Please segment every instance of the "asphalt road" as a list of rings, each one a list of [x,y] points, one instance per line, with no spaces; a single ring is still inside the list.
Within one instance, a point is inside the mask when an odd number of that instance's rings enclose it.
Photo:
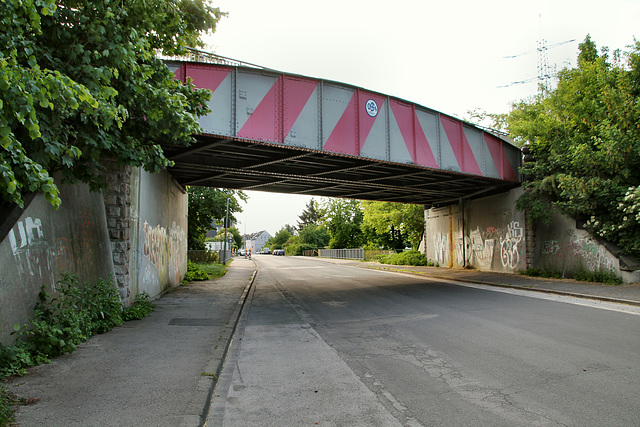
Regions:
[[[302,425],[343,426],[463,426],[474,425],[507,426],[519,425],[640,426],[640,309],[599,303],[524,291],[508,292],[498,288],[456,285],[413,276],[348,267],[316,260],[262,255],[253,257],[259,269],[251,296],[214,396],[207,426],[297,426]]]

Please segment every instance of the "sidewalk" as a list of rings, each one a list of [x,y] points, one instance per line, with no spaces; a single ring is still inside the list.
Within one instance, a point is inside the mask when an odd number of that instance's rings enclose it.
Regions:
[[[28,375],[13,380],[7,385],[18,397],[39,399],[35,404],[20,407],[15,420],[21,426],[201,426],[207,413],[212,391],[243,303],[255,270],[253,261],[235,257],[226,275],[216,280],[192,283],[186,286],[175,288],[156,301],[156,310],[148,317],[141,320],[128,322],[106,334],[95,336],[79,346],[75,352],[55,359],[52,363],[33,368]]]
[[[320,258],[308,258],[324,262],[330,262],[350,265],[355,267],[375,269],[420,275],[432,278],[468,282],[478,284],[514,288],[565,295],[640,306],[640,284],[607,285],[589,282],[583,282],[570,279],[556,279],[532,277],[516,274],[490,272],[468,269],[460,269],[436,267],[408,266],[402,266],[386,265],[374,262]]]

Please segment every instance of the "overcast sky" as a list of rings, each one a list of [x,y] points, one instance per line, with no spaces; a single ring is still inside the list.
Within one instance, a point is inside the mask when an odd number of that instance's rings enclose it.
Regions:
[[[599,48],[624,49],[640,36],[640,0],[578,1],[554,0],[524,1],[513,0],[457,1],[401,0],[389,1],[330,0],[311,2],[296,0],[215,0],[215,5],[230,14],[219,22],[217,31],[208,40],[208,50],[221,55],[281,71],[347,83],[413,102],[464,119],[469,110],[480,109],[494,113],[508,113],[511,102],[536,94],[536,83],[509,85],[514,82],[537,78],[537,49],[540,39],[547,40],[549,65],[559,68],[574,65],[579,45],[589,33]],[[286,223],[294,225],[310,197],[253,192],[248,192],[250,199],[239,219],[240,232],[268,231],[272,236]]]

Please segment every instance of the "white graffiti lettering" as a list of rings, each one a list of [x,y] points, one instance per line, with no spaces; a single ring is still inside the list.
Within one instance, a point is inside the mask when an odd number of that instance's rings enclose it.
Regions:
[[[447,265],[449,258],[448,254],[449,244],[449,239],[448,234],[441,233],[437,232],[433,237],[434,251],[434,256],[436,261],[440,264]]]
[[[519,245],[523,238],[523,229],[519,226],[519,222],[513,221],[507,226],[507,231],[504,238],[500,237],[501,251],[501,259],[503,267],[514,269],[518,264],[520,260]]]
[[[473,253],[478,263],[478,267],[483,270],[491,270],[494,255],[495,243],[495,239],[489,239],[483,240],[481,230],[478,228],[471,232],[471,241]]]

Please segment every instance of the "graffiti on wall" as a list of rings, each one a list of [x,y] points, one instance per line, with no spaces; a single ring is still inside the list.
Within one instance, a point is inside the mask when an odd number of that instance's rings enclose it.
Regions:
[[[463,236],[463,233],[459,231],[455,231],[454,236],[456,259],[457,264],[461,265],[471,259],[471,244],[469,236]]]
[[[542,255],[560,259],[572,259],[578,263],[583,262],[588,271],[614,271],[617,267],[615,259],[604,247],[595,241],[585,233],[576,234],[575,230],[567,230],[563,239],[557,240],[547,240],[543,242],[542,249]]]
[[[42,221],[38,218],[26,217],[23,221],[18,221],[8,234],[9,243],[16,263],[16,267],[20,275],[33,281],[37,281],[43,283],[50,283],[53,287],[54,279],[52,267],[57,253],[56,249],[51,248],[45,237],[42,227]]]
[[[523,229],[519,226],[519,222],[515,221],[511,221],[507,228],[504,238],[500,236],[500,243],[501,247],[500,250],[502,263],[503,267],[512,269],[516,267],[520,260],[520,250],[519,246],[523,238]]]
[[[20,274],[31,281],[54,283],[56,273],[81,271],[88,258],[92,260],[95,255],[94,238],[95,221],[84,211],[77,228],[78,233],[61,237],[45,236],[42,220],[39,218],[27,217],[15,224],[8,234],[9,243],[16,262],[16,267]]]
[[[434,255],[435,261],[442,265],[447,265],[449,262],[449,238],[448,234],[438,232],[433,235]]]
[[[471,232],[471,245],[474,256],[478,263],[478,267],[483,270],[489,270],[492,268],[495,246],[495,239],[491,238],[483,239],[481,231],[478,226],[476,229]]]
[[[159,274],[171,278],[173,283],[178,283],[182,277],[184,261],[186,257],[187,240],[185,231],[178,225],[173,222],[171,228],[162,227],[159,225],[152,227],[145,221],[143,226],[144,238],[143,253],[156,268]]]

